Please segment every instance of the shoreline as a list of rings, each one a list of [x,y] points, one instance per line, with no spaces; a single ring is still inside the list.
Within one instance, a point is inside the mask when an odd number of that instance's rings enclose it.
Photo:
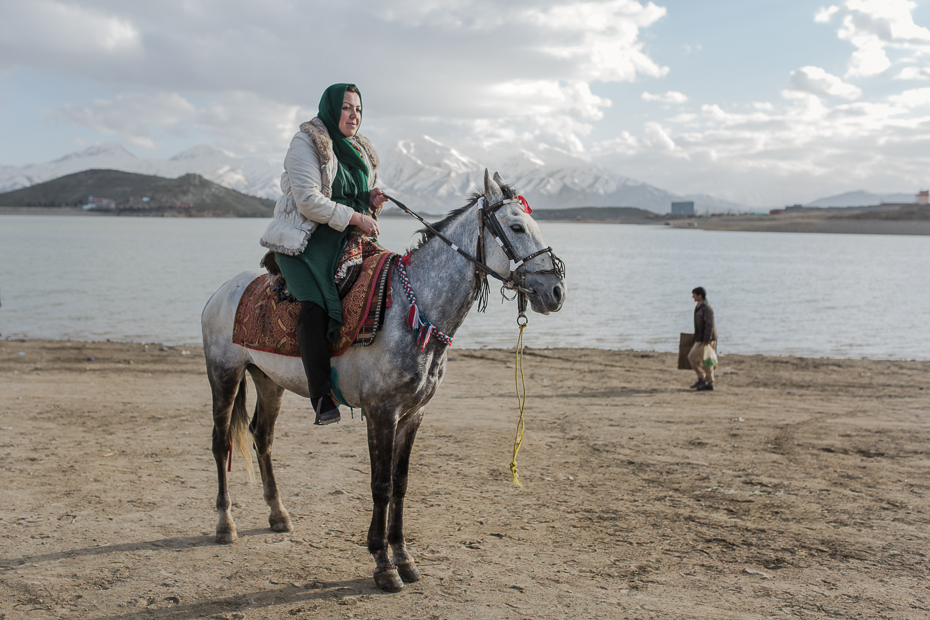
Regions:
[[[794,214],[762,215],[757,216],[747,215],[703,217],[684,220],[671,220],[670,228],[722,231],[798,233],[840,234],[867,234],[923,236],[930,235],[930,220],[914,220],[864,219],[859,217],[839,216],[834,212],[828,213],[807,213]]]
[[[620,224],[642,226],[655,226],[675,229],[744,232],[767,232],[790,233],[899,235],[922,236],[930,235],[930,220],[910,220],[866,219],[838,216],[835,212],[819,213],[806,212],[795,214],[763,215],[744,215],[701,217],[682,219],[672,219],[665,215],[657,215],[655,219],[631,218],[607,219],[578,218],[550,219],[540,219],[541,223],[555,223]],[[178,214],[109,213],[66,207],[0,207],[0,216],[5,215],[107,217],[195,217],[199,218],[218,217],[225,219],[230,216]],[[400,217],[404,214],[385,214],[385,217]]]
[[[202,352],[203,344],[166,344],[162,342],[109,339],[101,340],[83,340],[75,338],[36,338],[0,335],[0,343],[31,343],[95,345],[134,346],[152,346]],[[887,357],[833,357],[826,355],[812,355],[773,353],[769,352],[761,353],[733,353],[727,352],[720,357],[752,357],[771,359],[850,362],[925,363],[930,364],[930,359],[899,358]],[[650,349],[616,349],[585,347],[558,347],[524,346],[525,352],[596,352],[626,354],[668,355],[677,357],[677,352],[661,351]],[[449,347],[449,355],[471,352],[476,353],[486,352],[491,353],[513,353],[515,349],[497,347],[477,348]]]

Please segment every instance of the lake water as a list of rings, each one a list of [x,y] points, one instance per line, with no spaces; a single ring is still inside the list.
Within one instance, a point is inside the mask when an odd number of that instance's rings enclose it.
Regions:
[[[691,289],[699,285],[706,287],[720,331],[720,352],[881,359],[930,359],[930,236],[904,236],[721,232],[607,224],[541,223],[542,234],[567,265],[568,296],[563,311],[546,317],[530,313],[524,343],[533,348],[572,347],[676,351],[679,333],[693,331]],[[208,297],[226,280],[242,270],[256,267],[265,250],[256,243],[268,221],[263,219],[211,219],[1,215],[0,220],[0,331],[3,337],[154,342],[183,345],[200,343],[199,315]],[[493,287],[487,314],[473,312],[455,338],[454,348],[513,348],[517,336],[515,303],[501,303]],[[419,223],[412,219],[383,219],[381,243],[400,253],[413,242]]]

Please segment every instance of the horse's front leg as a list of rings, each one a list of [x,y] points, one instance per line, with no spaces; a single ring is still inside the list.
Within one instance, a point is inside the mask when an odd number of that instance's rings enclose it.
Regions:
[[[368,549],[377,563],[374,578],[376,585],[383,590],[392,592],[401,591],[403,584],[397,569],[390,561],[387,540],[387,513],[392,491],[395,436],[397,429],[397,416],[395,412],[369,411],[367,417],[368,439],[371,470],[371,488],[373,504],[372,518],[367,539]]]
[[[421,577],[414,560],[407,550],[404,535],[403,519],[404,499],[406,494],[410,457],[415,438],[424,413],[422,408],[399,422],[395,438],[393,476],[393,484],[388,529],[388,541],[393,550],[393,561],[402,580],[409,583],[418,581]]]

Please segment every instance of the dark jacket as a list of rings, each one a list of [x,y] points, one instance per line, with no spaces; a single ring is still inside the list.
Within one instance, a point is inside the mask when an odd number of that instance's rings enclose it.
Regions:
[[[696,307],[694,311],[694,342],[706,344],[717,339],[717,332],[715,324],[713,310],[706,300],[702,300]]]

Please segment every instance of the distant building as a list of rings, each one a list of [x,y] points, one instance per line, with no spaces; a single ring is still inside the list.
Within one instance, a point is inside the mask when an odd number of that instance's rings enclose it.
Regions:
[[[684,202],[671,202],[671,215],[682,215],[691,216],[695,215],[694,206],[694,201],[688,201]]]
[[[112,199],[99,197],[89,196],[88,203],[83,206],[84,211],[85,210],[104,209],[111,210],[115,208],[115,201]]]
[[[917,193],[918,204],[923,206],[927,206],[930,201],[930,191],[926,190],[920,190],[918,194]]]

